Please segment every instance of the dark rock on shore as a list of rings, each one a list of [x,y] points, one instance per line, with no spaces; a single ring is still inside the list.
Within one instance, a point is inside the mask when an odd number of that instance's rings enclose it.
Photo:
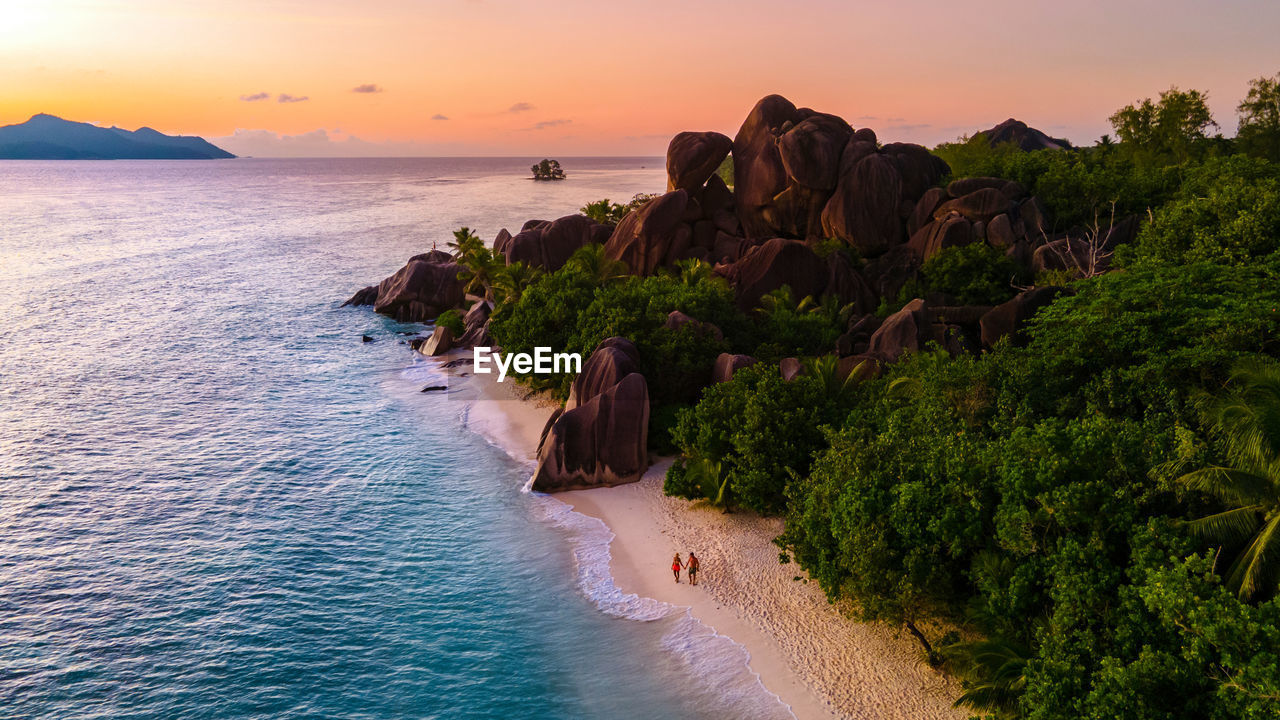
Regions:
[[[376,312],[390,316],[402,322],[424,322],[435,318],[440,312],[458,306],[464,299],[463,285],[458,279],[459,267],[446,252],[433,251],[414,257],[400,270],[377,285],[364,288],[351,297],[344,305],[373,305]]]
[[[532,488],[540,493],[620,484],[637,481],[648,467],[647,437],[649,417],[649,394],[644,376],[632,369],[638,366],[638,357],[633,344],[622,338],[611,338],[602,342],[592,354],[575,383],[569,406],[552,417],[543,433]]]

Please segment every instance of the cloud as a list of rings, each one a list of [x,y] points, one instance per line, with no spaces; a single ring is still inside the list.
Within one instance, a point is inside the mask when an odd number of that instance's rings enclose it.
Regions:
[[[294,96],[286,93],[282,93],[277,96],[277,102],[282,103],[291,103],[304,102],[309,100],[309,96]]]
[[[283,135],[269,130],[257,129],[238,129],[230,136],[205,138],[214,144],[240,156],[271,157],[415,157],[457,154],[466,150],[458,144],[450,142],[438,143],[389,141],[371,142],[335,129],[320,129],[295,135]]]
[[[450,119],[442,114],[436,114],[431,117],[431,120],[440,121],[445,121]]]
[[[903,132],[911,132],[928,129],[933,127],[931,124],[925,123],[923,124],[906,124],[890,126],[891,127],[885,128],[890,131]]]
[[[270,98],[270,93],[264,92],[257,93],[246,95],[241,95],[239,99],[246,102],[256,102],[266,100]]]
[[[519,113],[533,110],[534,106],[527,102],[517,102],[508,108],[507,113]]]
[[[380,93],[385,90],[377,84],[370,83],[368,84],[362,84],[352,88],[351,92],[361,94],[369,94]]]
[[[570,119],[554,119],[552,120],[540,121],[529,127],[519,129],[522,131],[537,131],[568,124],[572,122]]]

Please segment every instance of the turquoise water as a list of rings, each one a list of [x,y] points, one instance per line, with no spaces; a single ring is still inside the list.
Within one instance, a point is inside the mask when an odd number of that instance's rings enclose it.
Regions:
[[[462,426],[460,403],[416,391],[425,368],[408,350],[400,333],[421,330],[338,304],[466,223],[488,238],[533,216],[555,217],[599,197],[663,189],[660,160],[570,160],[565,183],[535,184],[523,179],[529,160],[424,160],[2,163],[0,178],[0,716],[20,718],[618,718],[746,716],[780,712],[777,703],[742,673],[742,653],[675,612],[634,612],[635,598],[619,600],[602,571],[603,529],[567,516],[553,501],[520,491],[529,471]]]

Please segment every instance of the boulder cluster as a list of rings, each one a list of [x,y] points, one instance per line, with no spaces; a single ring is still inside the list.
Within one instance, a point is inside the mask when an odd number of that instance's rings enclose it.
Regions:
[[[951,168],[921,145],[879,142],[871,128],[855,128],[838,116],[798,107],[779,95],[770,95],[756,103],[734,138],[715,132],[682,132],[671,139],[666,158],[667,190],[631,211],[614,227],[581,215],[529,221],[514,235],[503,228],[492,244],[505,261],[555,271],[583,246],[602,245],[606,258],[623,262],[633,275],[648,276],[687,260],[705,261],[733,287],[739,308],[747,312],[759,306],[764,296],[787,285],[796,299],[834,297],[854,313],[834,349],[841,372],[873,373],[907,353],[935,344],[953,353],[977,352],[1010,335],[1018,343],[1024,322],[1064,290],[1054,287],[1032,288],[999,306],[960,306],[947,296],[916,297],[885,319],[873,314],[883,301],[896,299],[925,263],[947,249],[983,242],[1030,271],[1063,270],[1086,274],[1104,269],[1113,247],[1134,237],[1138,220],[1130,218],[1103,228],[1054,234],[1042,204],[1018,183],[994,178],[964,178],[941,186]],[[587,360],[564,409],[555,414],[543,432],[533,488],[546,491],[614,484],[638,479],[647,466],[648,391],[635,346],[625,338],[603,340]],[[392,276],[355,294],[347,304],[364,305],[403,321],[426,321],[465,302],[458,264],[448,254],[436,251],[417,256]],[[454,348],[493,344],[487,328],[492,305],[481,298],[470,306],[461,338],[442,326],[414,344],[418,351],[437,356]],[[1070,148],[1069,144],[1012,119],[981,133],[990,143],[1013,143],[1025,150]],[[757,363],[753,357],[726,353],[718,358],[710,376],[713,382],[728,381],[737,370]],[[671,313],[667,327],[694,326],[719,338],[721,330],[682,313]],[[787,358],[778,370],[789,379],[805,372],[798,359]],[[733,189],[717,171],[732,153]]]

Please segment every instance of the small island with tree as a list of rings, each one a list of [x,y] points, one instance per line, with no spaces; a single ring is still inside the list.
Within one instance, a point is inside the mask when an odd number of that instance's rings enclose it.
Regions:
[[[534,180],[548,181],[555,180],[562,180],[566,178],[565,174],[557,160],[547,159],[543,159],[542,161],[531,166]]]

